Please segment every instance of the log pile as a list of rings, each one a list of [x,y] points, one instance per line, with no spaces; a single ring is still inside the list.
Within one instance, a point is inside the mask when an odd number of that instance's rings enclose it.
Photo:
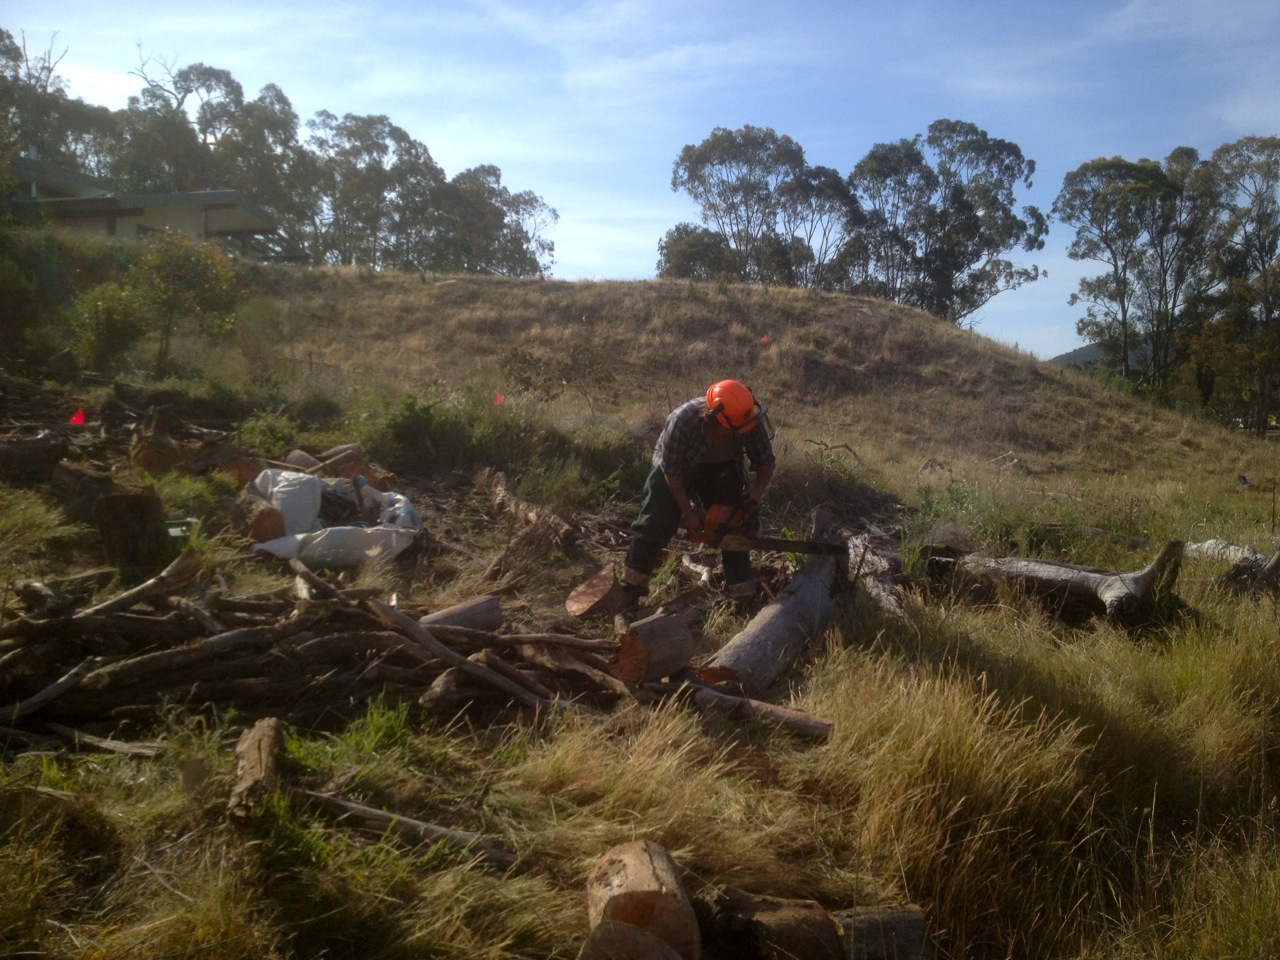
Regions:
[[[486,596],[430,613],[400,609],[367,589],[338,589],[294,559],[295,587],[251,596],[227,596],[204,588],[199,554],[188,550],[149,580],[102,602],[70,612],[20,618],[0,626],[0,724],[9,728],[12,743],[41,743],[53,733],[84,745],[133,724],[144,725],[170,706],[223,715],[230,711],[247,724],[267,716],[298,726],[327,727],[361,715],[375,698],[409,707],[411,716],[453,715],[471,709],[495,719],[519,720],[550,712],[596,713],[626,699],[649,703],[676,697],[699,709],[771,722],[808,737],[824,738],[830,727],[821,720],[704,686],[673,660],[665,678],[610,667],[620,644],[612,639],[520,631],[505,622],[497,597]]]

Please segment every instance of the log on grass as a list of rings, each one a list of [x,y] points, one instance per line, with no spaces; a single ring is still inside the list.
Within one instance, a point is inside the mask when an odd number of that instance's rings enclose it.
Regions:
[[[606,920],[591,930],[576,960],[681,960],[681,956],[675,949],[653,934],[633,924]]]
[[[1090,613],[1103,615],[1110,620],[1121,622],[1137,621],[1156,613],[1162,601],[1172,596],[1183,555],[1183,542],[1169,541],[1164,544],[1153,561],[1145,568],[1132,572],[1119,572],[1042,560],[1018,558],[995,559],[972,555],[959,560],[959,571],[979,582],[989,584],[1016,583],[1039,597],[1056,601],[1065,609],[1069,606],[1078,606]]]
[[[688,696],[696,707],[705,712],[712,711],[740,719],[759,719],[784,728],[800,736],[821,741],[828,739],[834,727],[832,722],[802,711],[746,697],[736,696],[699,683],[663,684],[652,683],[646,685],[646,689],[656,693],[669,693]]]
[[[583,618],[599,615],[612,615],[622,610],[630,599],[617,579],[614,569],[610,566],[601,570],[572,590],[566,599],[565,606],[568,613],[574,617]]]
[[[657,680],[674,674],[686,667],[694,653],[695,639],[692,632],[681,618],[668,614],[656,614],[628,623],[623,623],[618,633],[618,648],[609,661],[610,672],[621,680],[632,683],[640,683]]]
[[[410,842],[421,843],[433,843],[441,841],[479,855],[490,864],[505,870],[514,865],[516,857],[501,846],[497,840],[481,835],[440,826],[380,810],[339,797],[292,787],[290,796],[305,806],[315,806],[337,815],[358,827],[382,834],[394,832]]]
[[[503,625],[504,619],[499,598],[492,595],[484,595],[427,614],[419,618],[419,623],[430,628],[441,625],[453,626],[486,631],[495,631]]]
[[[806,960],[844,960],[845,954],[840,925],[817,901],[780,898],[758,895],[728,886],[710,904],[705,924],[709,940],[732,947],[735,956],[744,960],[802,957]]]
[[[553,541],[558,546],[570,545],[576,538],[573,526],[553,511],[520,499],[505,474],[497,471],[487,471],[482,479],[490,494],[493,505],[500,512],[508,513],[526,524],[543,526],[548,530]]]
[[[729,681],[740,684],[748,696],[758,698],[767,692],[779,678],[788,672],[810,645],[834,619],[838,610],[838,592],[841,579],[836,557],[830,556],[811,556],[801,567],[793,579],[774,601],[768,604],[699,670],[699,675],[709,682]]]
[[[915,905],[856,908],[834,912],[834,916],[844,933],[847,960],[930,960],[932,953],[929,942],[927,924],[923,910]]]
[[[46,432],[33,437],[0,437],[0,479],[15,481],[45,481],[50,479],[55,468],[65,455],[67,447],[66,439]]]
[[[183,552],[157,575],[125,592],[80,612],[76,618],[81,618],[126,610],[142,601],[174,592],[195,579],[203,568],[203,558],[197,551],[189,550]]]
[[[701,938],[696,916],[685,889],[679,868],[667,850],[658,844],[646,839],[617,845],[605,853],[593,867],[587,879],[587,898],[589,925],[594,928],[606,921],[616,921],[633,925],[651,933],[673,948],[683,960],[698,960],[701,954]]]
[[[265,795],[279,788],[281,781],[280,764],[284,746],[284,726],[278,718],[272,717],[261,720],[243,732],[236,746],[237,768],[237,779],[231,793],[227,808],[228,816],[245,822],[253,816]]]

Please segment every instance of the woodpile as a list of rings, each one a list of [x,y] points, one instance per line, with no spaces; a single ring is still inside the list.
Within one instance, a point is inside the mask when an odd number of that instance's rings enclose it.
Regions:
[[[620,644],[614,639],[522,631],[505,622],[496,596],[479,597],[443,610],[409,612],[379,598],[374,590],[337,588],[296,560],[288,562],[296,576],[294,587],[258,595],[226,596],[201,582],[201,555],[188,550],[151,579],[90,607],[13,620],[0,627],[0,720],[21,742],[48,736],[52,722],[92,737],[113,733],[129,723],[144,724],[169,706],[235,715],[248,723],[267,716],[296,725],[325,726],[359,716],[376,697],[408,706],[412,714],[453,716],[461,709],[487,710],[495,718],[519,720],[550,712],[596,713],[624,699],[649,703],[675,697],[699,709],[770,722],[809,737],[825,737],[831,727],[822,720],[700,683],[685,666],[689,651],[666,662],[661,678],[650,669],[635,673],[610,666]]]

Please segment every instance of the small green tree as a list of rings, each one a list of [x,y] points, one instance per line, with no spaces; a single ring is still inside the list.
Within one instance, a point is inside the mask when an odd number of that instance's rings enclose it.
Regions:
[[[167,231],[151,236],[143,254],[124,276],[123,286],[134,294],[146,325],[157,332],[159,340],[152,375],[158,379],[164,375],[168,364],[173,334],[183,320],[196,320],[204,333],[225,328],[230,322],[230,315],[236,301],[235,273],[227,257],[220,249],[188,235]]]

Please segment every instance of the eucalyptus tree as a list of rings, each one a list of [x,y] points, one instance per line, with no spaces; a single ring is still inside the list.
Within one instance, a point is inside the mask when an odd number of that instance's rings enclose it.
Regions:
[[[740,258],[744,280],[760,281],[766,271],[764,260],[768,243],[778,235],[782,198],[779,190],[785,184],[799,180],[806,172],[803,149],[793,140],[772,130],[748,125],[736,130],[717,127],[701,144],[684,146],[674,164],[671,184],[673,191],[685,191],[700,208],[703,223],[721,234]]]
[[[1210,248],[1218,286],[1202,342],[1207,343],[1220,370],[1234,381],[1235,394],[1250,401],[1252,423],[1260,438],[1265,436],[1270,417],[1276,413],[1276,383],[1280,373],[1280,158],[1280,137],[1249,136],[1219,147],[1211,157],[1211,177],[1223,210],[1210,237]]]
[[[1144,214],[1167,183],[1159,164],[1146,160],[1134,162],[1117,157],[1094,159],[1067,173],[1053,207],[1053,215],[1077,231],[1068,249],[1069,258],[1097,262],[1105,268],[1102,274],[1081,279],[1069,302],[1086,304],[1086,316],[1077,322],[1079,335],[1108,348],[1124,377],[1128,379],[1136,340],[1133,316],[1136,291],[1135,276],[1143,257],[1145,237]]]
[[[743,274],[739,256],[722,233],[700,225],[684,222],[670,229],[659,243],[658,250],[657,275],[662,278],[713,281],[738,279]]]
[[[1017,265],[1006,255],[1017,248],[1029,253],[1042,249],[1048,221],[1035,206],[1017,207],[1016,188],[1031,187],[1035,166],[1013,142],[994,138],[971,123],[942,119],[931,124],[925,135],[874,145],[847,178],[854,200],[848,241],[840,259],[843,287],[909,303],[953,322],[962,322],[1003,290],[1014,289],[1039,277],[1039,268]]]
[[[494,165],[482,165],[459,173],[435,190],[434,233],[423,268],[444,272],[485,273],[521,277],[544,276],[550,265],[554,246],[541,231],[558,219],[558,213],[529,190],[514,194],[501,184],[501,171]]]

